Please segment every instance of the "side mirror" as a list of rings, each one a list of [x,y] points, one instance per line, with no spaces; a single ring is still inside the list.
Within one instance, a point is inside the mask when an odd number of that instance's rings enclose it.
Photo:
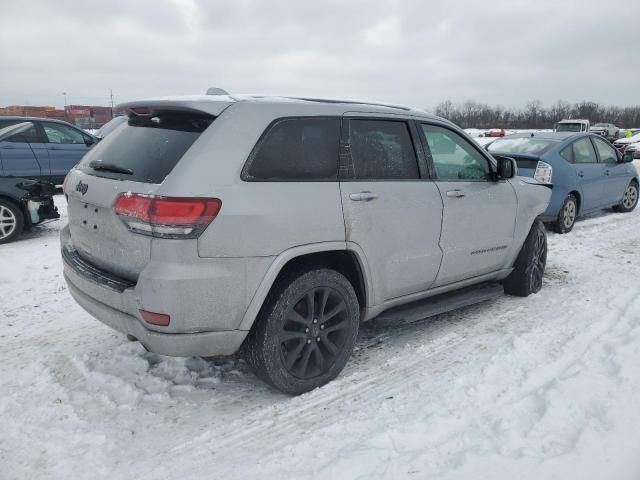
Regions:
[[[92,138],[88,137],[85,137],[85,144],[88,148],[89,147],[95,144],[96,142],[97,141]]]
[[[634,152],[632,151],[625,151],[625,152],[622,157],[622,160],[620,160],[624,163],[629,163],[633,161],[634,159]]]
[[[497,168],[496,175],[498,180],[505,179],[510,179],[516,177],[517,167],[516,160],[510,157],[505,157],[501,156],[496,158],[497,162]]]

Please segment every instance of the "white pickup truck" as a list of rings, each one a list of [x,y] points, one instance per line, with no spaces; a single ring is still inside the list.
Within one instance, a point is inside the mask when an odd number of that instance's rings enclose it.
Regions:
[[[564,119],[555,124],[554,131],[557,132],[591,132],[590,124],[589,120],[583,119]]]

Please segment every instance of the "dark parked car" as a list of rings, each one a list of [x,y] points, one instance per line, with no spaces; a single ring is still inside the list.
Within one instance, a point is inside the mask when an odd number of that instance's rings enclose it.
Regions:
[[[549,206],[540,219],[549,224],[557,233],[567,233],[572,229],[577,217],[596,210],[612,207],[617,211],[628,212],[634,209],[638,202],[639,181],[637,172],[632,162],[632,155],[623,155],[599,135],[582,133],[558,132],[557,133],[517,134],[498,139],[486,146],[492,154],[507,155],[517,161],[519,176],[534,177],[543,182],[546,176],[553,185],[553,192]]]
[[[0,244],[7,243],[15,239],[23,230],[28,229],[47,220],[60,218],[53,201],[54,185],[46,182],[16,177],[0,177]],[[14,135],[32,128],[32,123],[24,123],[0,129],[0,141],[8,136]]]
[[[0,117],[0,129],[28,121],[33,125],[27,130],[7,137],[0,141],[0,176],[8,176],[49,181],[57,185],[61,185],[69,170],[75,166],[89,149],[98,142],[97,138],[82,130],[66,122],[50,119],[18,117]]]

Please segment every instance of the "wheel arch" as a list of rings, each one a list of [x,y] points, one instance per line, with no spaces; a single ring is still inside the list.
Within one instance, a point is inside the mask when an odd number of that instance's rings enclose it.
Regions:
[[[577,189],[574,189],[569,191],[568,195],[572,195],[576,198],[577,206],[577,212],[576,216],[580,215],[581,214],[582,202],[581,194],[580,193]]]
[[[293,269],[304,267],[325,267],[333,269],[341,273],[350,281],[353,286],[359,301],[361,313],[361,319],[365,318],[372,294],[370,282],[370,277],[364,254],[358,246],[352,246],[344,242],[322,242],[324,243],[306,245],[292,248],[278,255],[265,274],[244,315],[239,327],[240,330],[250,330],[270,292],[282,276]]]

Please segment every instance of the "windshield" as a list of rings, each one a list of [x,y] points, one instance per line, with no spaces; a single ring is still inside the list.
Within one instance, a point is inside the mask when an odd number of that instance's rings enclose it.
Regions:
[[[162,182],[204,130],[211,124],[215,117],[199,112],[171,111],[164,110],[141,116],[133,115],[121,127],[116,129],[84,156],[78,168],[86,174],[102,177],[158,184]]]
[[[556,131],[559,132],[580,132],[581,130],[582,124],[578,123],[558,123]]]
[[[558,143],[558,140],[529,137],[517,137],[515,138],[505,137],[490,143],[487,149],[492,152],[530,154],[539,155],[544,153]]]

